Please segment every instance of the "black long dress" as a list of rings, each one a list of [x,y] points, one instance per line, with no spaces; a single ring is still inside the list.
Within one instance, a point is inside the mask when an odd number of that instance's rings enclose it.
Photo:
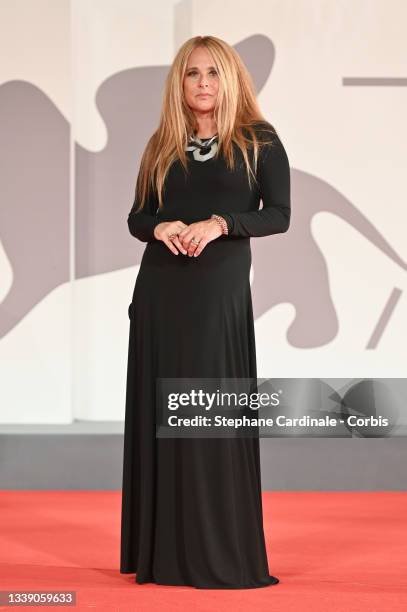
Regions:
[[[199,588],[230,589],[261,587],[279,582],[269,574],[263,527],[259,442],[257,437],[215,438],[157,438],[155,430],[155,377],[255,378],[257,374],[254,326],[249,278],[251,262],[250,238],[285,232],[290,225],[290,169],[284,146],[276,133],[274,145],[264,145],[260,152],[257,174],[258,186],[249,186],[241,152],[235,146],[236,168],[230,172],[223,157],[200,160],[196,151],[187,151],[189,175],[185,174],[179,160],[172,165],[165,183],[164,208],[158,211],[158,198],[151,196],[145,208],[138,213],[136,200],[128,216],[129,230],[133,236],[147,243],[136,280],[129,312],[130,321],[124,442],[120,573],[136,573],[136,583],[152,582],[167,585],[187,585]],[[199,256],[175,255],[152,234],[158,222],[180,219],[186,223],[210,218],[213,212],[225,217],[230,231],[208,244]],[[258,137],[271,136],[259,130]]]

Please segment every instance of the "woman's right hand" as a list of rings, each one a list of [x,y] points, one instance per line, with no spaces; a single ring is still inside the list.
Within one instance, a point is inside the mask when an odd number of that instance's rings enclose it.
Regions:
[[[187,252],[179,240],[178,235],[187,225],[178,219],[177,221],[163,222],[159,223],[154,229],[154,237],[158,240],[163,241],[170,250],[176,255],[179,255],[178,250],[182,252],[184,255],[188,253]],[[174,234],[176,235],[171,239],[168,237]]]

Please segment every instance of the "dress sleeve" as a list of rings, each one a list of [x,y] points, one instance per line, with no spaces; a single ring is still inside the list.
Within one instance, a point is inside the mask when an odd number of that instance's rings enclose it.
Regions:
[[[258,210],[243,212],[218,213],[225,218],[230,236],[259,237],[285,232],[289,229],[291,213],[290,190],[290,174],[289,161],[284,147],[279,137],[275,134],[273,144],[264,144],[260,151],[258,161],[257,177],[263,208]]]
[[[158,207],[158,198],[155,192],[150,191],[143,208],[138,211],[135,210],[139,207],[139,202],[136,195],[133,205],[128,215],[127,223],[130,233],[136,238],[143,242],[148,242],[157,241],[154,235],[154,228],[160,223],[160,219],[155,215]]]

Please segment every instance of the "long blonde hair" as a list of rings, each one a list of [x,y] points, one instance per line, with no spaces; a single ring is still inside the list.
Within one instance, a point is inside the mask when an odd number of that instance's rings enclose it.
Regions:
[[[255,89],[251,76],[237,52],[223,40],[213,36],[196,36],[188,40],[180,47],[170,68],[165,84],[159,126],[149,140],[142,156],[137,180],[135,196],[139,204],[137,210],[143,207],[151,188],[158,196],[159,208],[163,206],[162,196],[166,176],[170,167],[177,158],[188,173],[185,149],[190,135],[199,128],[194,114],[185,101],[183,90],[183,82],[189,56],[196,47],[203,46],[211,53],[218,73],[219,83],[218,94],[214,114],[218,136],[218,149],[216,156],[223,154],[229,169],[234,169],[235,163],[232,142],[236,143],[242,152],[250,186],[252,176],[255,182],[259,146],[273,141],[257,140],[254,124],[258,122],[266,122],[268,129],[264,130],[275,134],[273,126],[266,121],[261,112],[256,97]],[[254,172],[251,167],[248,155],[248,146],[253,146]],[[245,129],[250,136],[248,140],[244,133]]]

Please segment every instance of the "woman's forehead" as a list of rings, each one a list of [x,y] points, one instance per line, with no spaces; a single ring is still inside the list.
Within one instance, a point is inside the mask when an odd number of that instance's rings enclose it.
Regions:
[[[199,47],[192,51],[188,59],[187,64],[189,68],[196,68],[200,66],[215,68],[214,63],[215,63],[213,58],[209,51],[205,48]]]

